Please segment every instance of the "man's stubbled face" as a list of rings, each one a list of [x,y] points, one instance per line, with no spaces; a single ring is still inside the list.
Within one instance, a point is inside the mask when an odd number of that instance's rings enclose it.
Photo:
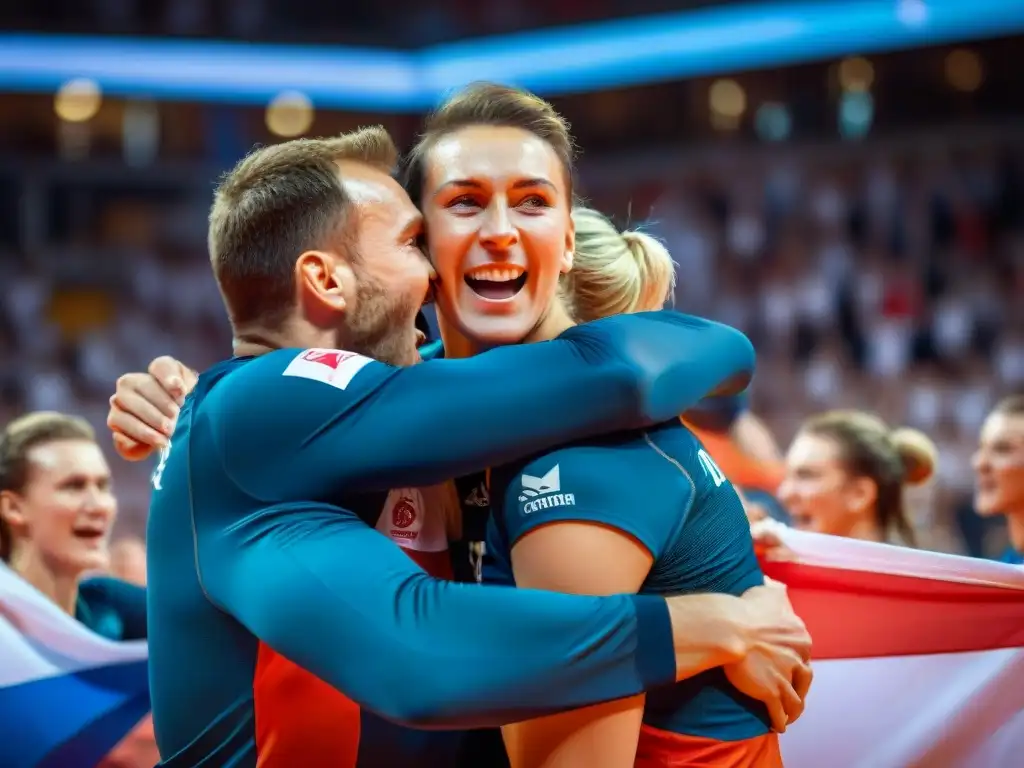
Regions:
[[[420,247],[422,236],[422,217],[400,185],[384,172],[364,166],[345,168],[343,183],[347,193],[355,205],[357,240],[350,263],[354,281],[341,322],[339,346],[396,365],[408,365],[418,361],[417,342],[421,337],[415,326],[416,316],[428,295],[432,270]]]

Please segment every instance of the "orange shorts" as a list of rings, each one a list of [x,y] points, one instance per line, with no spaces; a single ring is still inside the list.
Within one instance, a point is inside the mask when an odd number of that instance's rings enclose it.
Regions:
[[[668,732],[644,725],[641,730],[635,764],[636,768],[781,768],[783,764],[779,743],[778,734],[774,733],[739,741],[719,741],[711,739]]]

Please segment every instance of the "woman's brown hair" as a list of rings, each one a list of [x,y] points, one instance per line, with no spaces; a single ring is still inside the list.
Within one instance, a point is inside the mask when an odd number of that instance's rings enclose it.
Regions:
[[[421,207],[427,155],[438,140],[451,133],[473,126],[485,126],[519,128],[532,134],[546,142],[552,147],[563,166],[570,203],[573,199],[573,181],[576,150],[567,121],[546,101],[528,91],[493,83],[482,82],[471,84],[452,95],[426,118],[423,132],[406,158],[403,173],[403,183],[407,192],[417,207]]]
[[[937,451],[932,441],[920,431],[907,428],[890,429],[882,420],[870,414],[856,411],[830,411],[811,418],[801,428],[802,432],[834,440],[841,450],[841,461],[851,476],[871,478],[877,488],[876,510],[879,525],[886,534],[897,533],[909,545],[914,546],[916,537],[904,509],[903,491],[906,485],[921,485],[933,476],[937,461]]]

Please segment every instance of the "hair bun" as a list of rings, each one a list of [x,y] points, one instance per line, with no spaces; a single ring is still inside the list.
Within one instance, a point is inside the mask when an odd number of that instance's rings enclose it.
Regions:
[[[938,459],[938,451],[933,441],[921,431],[910,428],[899,428],[890,433],[890,438],[901,459],[904,469],[904,482],[909,485],[920,485],[926,482],[934,475]]]
[[[644,309],[659,308],[671,295],[676,283],[676,265],[665,245],[655,237],[638,230],[626,230],[620,233],[622,240],[628,249],[637,268],[642,287],[643,299]]]

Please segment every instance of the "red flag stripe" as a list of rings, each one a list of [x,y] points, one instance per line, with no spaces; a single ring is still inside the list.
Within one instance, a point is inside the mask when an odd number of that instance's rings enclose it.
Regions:
[[[765,567],[767,575],[787,584],[795,610],[807,624],[814,641],[814,658],[835,659],[943,653],[1024,647],[1024,592],[1018,589],[795,563],[767,563]]]

